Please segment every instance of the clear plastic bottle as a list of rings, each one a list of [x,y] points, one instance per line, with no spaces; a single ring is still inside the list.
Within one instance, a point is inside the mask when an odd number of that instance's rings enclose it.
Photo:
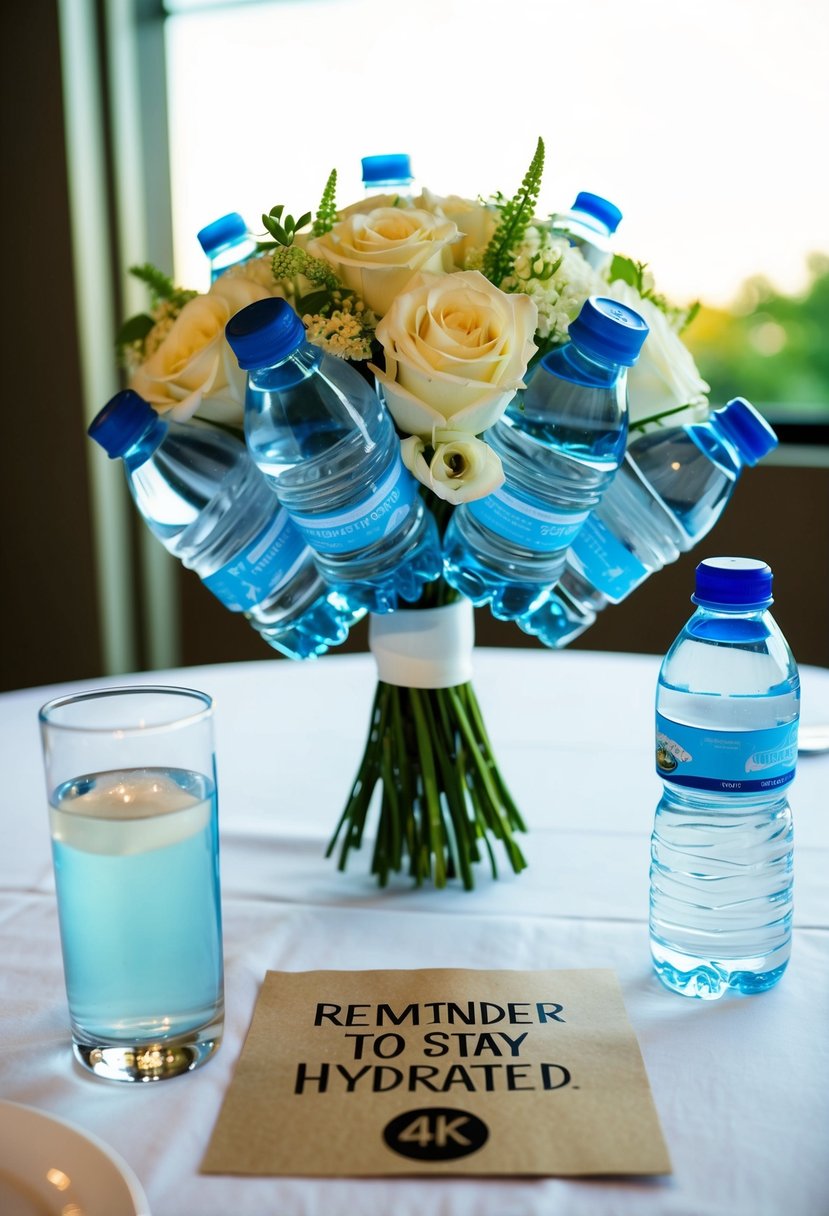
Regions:
[[[251,459],[243,442],[224,430],[196,421],[180,423],[163,419],[135,392],[127,389],[113,397],[90,424],[88,434],[113,458],[122,458],[131,495],[150,530],[186,568],[194,570],[209,590],[231,611],[242,612],[269,645],[289,658],[301,659],[322,654],[345,640],[352,624],[363,615],[327,587],[316,568],[313,556]]]
[[[665,986],[685,995],[714,1000],[730,990],[745,994],[763,991],[778,983],[788,963],[791,945],[793,872],[792,819],[787,794],[795,773],[800,695],[799,677],[792,652],[770,614],[772,573],[767,564],[754,558],[708,558],[697,567],[694,602],[698,607],[669,650],[661,666],[656,697],[656,770],[665,791],[657,808],[651,844],[650,891],[650,941],[654,968]]]
[[[406,154],[387,154],[364,157],[361,161],[363,187],[366,195],[395,193],[404,199],[411,199],[414,191],[414,180],[411,167],[410,157]]]
[[[663,428],[643,434],[629,445],[624,462],[604,498],[571,545],[561,579],[546,601],[519,622],[520,627],[553,648],[563,648],[585,631],[608,604],[618,604],[653,573],[676,560],[706,536],[721,515],[745,466],[754,466],[777,445],[777,436],[763,417],[744,398],[736,398],[699,423]]]
[[[307,342],[301,320],[284,299],[268,298],[244,307],[227,324],[226,337],[247,377],[245,429],[248,448],[278,498],[315,553],[317,565],[330,586],[344,594],[349,603],[379,614],[394,611],[400,600],[414,602],[420,597],[424,584],[437,578],[441,571],[440,542],[434,516],[426,509],[414,479],[401,462],[399,441],[391,416],[365,378],[350,364]]]
[[[612,256],[612,239],[622,218],[622,212],[611,202],[598,195],[588,192],[579,192],[570,210],[553,214],[551,218],[551,235],[565,238],[574,246],[578,248],[587,262],[596,269],[600,271],[608,264]]]
[[[215,280],[231,266],[246,261],[257,253],[257,244],[249,233],[243,217],[238,212],[231,212],[207,225],[197,233],[197,238],[209,261],[211,283]]]
[[[494,617],[512,621],[532,611],[547,595],[562,573],[567,549],[610,484],[624,455],[628,425],[626,369],[636,361],[649,329],[640,315],[611,299],[590,296],[569,328],[570,342],[546,355],[530,378],[522,397],[513,399],[502,418],[483,436],[501,459],[505,480],[502,486],[484,498],[455,507],[444,537],[444,572],[447,581],[476,605],[489,604]]]

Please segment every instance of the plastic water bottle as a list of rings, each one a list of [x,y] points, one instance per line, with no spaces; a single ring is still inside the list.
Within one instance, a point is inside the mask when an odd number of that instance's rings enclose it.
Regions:
[[[772,573],[764,561],[727,557],[707,559],[697,567],[694,602],[698,607],[669,650],[661,666],[656,697],[656,770],[665,790],[657,808],[651,846],[650,889],[650,941],[654,967],[663,983],[681,994],[714,1000],[730,990],[749,995],[769,988],[780,980],[790,956],[792,913],[792,821],[787,792],[795,773],[800,693],[798,672],[791,651],[770,613]]]
[[[197,233],[197,238],[209,261],[211,283],[231,266],[247,260],[257,254],[257,246],[255,241],[250,235],[243,217],[238,212],[231,212],[207,225]]]
[[[390,414],[364,377],[350,364],[307,342],[301,320],[284,299],[271,297],[242,308],[226,325],[226,337],[247,377],[245,429],[249,452],[314,552],[318,567],[329,585],[344,594],[349,603],[379,614],[396,610],[400,600],[417,601],[425,583],[438,577],[441,568],[440,543],[435,519],[425,507],[414,479],[401,462],[399,440]]]
[[[163,419],[136,393],[127,389],[113,397],[90,424],[87,432],[113,459],[122,458],[131,495],[150,530],[186,568],[194,570],[206,586],[231,611],[243,613],[268,644],[286,656],[297,660],[321,654],[346,640],[350,626],[362,615],[327,587],[318,572],[311,553],[248,454],[244,443],[229,433],[198,421],[180,423]]]
[[[520,618],[542,602],[562,573],[567,549],[610,484],[625,453],[628,420],[626,370],[635,362],[649,329],[644,320],[631,309],[610,299],[590,296],[569,329],[570,341],[545,356],[531,377],[521,399],[515,397],[500,420],[483,435],[501,460],[505,478],[503,485],[484,498],[455,507],[444,537],[444,571],[447,581],[476,605],[488,604],[495,618],[509,620]]]
[[[777,436],[766,421],[744,398],[735,398],[703,422],[655,430],[644,434],[629,445],[624,462],[604,498],[573,542],[560,581],[547,600],[518,624],[552,648],[563,648],[586,630],[608,604],[618,604],[652,574],[694,547],[718,521],[745,466],[754,466],[777,445]]]
[[[612,239],[622,218],[622,212],[611,202],[598,195],[588,192],[579,192],[570,210],[556,213],[551,218],[551,235],[567,238],[570,243],[578,248],[587,262],[597,270],[602,270],[610,261],[612,254]]]
[[[403,198],[412,198],[414,181],[409,155],[403,154],[387,154],[364,157],[361,161],[362,177],[365,194],[370,195],[381,193],[396,193]]]

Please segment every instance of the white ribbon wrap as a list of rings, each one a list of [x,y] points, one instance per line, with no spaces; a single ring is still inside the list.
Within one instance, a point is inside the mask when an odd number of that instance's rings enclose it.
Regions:
[[[425,609],[398,610],[392,613],[369,616],[369,647],[376,661],[379,681],[397,686],[424,689],[445,688],[469,682],[472,677],[472,658],[474,643],[474,613],[471,601],[462,599],[445,606]]]

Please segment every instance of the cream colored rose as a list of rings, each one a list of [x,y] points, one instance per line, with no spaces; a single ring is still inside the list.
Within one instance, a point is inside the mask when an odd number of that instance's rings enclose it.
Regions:
[[[389,192],[368,196],[337,211],[338,220],[344,219],[355,214],[366,214],[378,208],[398,207],[411,207],[416,205],[408,196],[395,192]]]
[[[428,465],[425,458],[425,442],[417,436],[411,436],[401,442],[401,455],[403,462],[422,484],[426,485],[440,498],[455,504],[466,502],[484,497],[504,483],[504,474],[500,458],[487,443],[464,432],[437,428],[435,435],[435,444],[431,461]]]
[[[185,420],[198,411],[201,416],[240,425],[243,419],[245,378],[225,338],[225,327],[230,317],[247,305],[272,294],[258,282],[223,275],[213,283],[209,292],[192,298],[182,309],[163,341],[135,372],[129,386],[152,405],[159,414],[167,414],[179,421]]]
[[[453,268],[448,247],[458,234],[454,223],[415,208],[380,207],[367,213],[355,213],[336,223],[328,233],[308,243],[308,252],[329,262],[347,287],[354,291],[377,316],[384,315],[397,295],[405,289],[412,278],[419,271],[447,271]]]
[[[466,264],[466,258],[472,251],[483,251],[493,235],[498,222],[497,208],[455,195],[441,197],[425,189],[415,201],[415,205],[434,214],[454,222],[459,230],[460,239],[452,243],[451,252],[455,265],[462,269]]]
[[[475,436],[496,422],[523,381],[528,362],[536,348],[533,339],[537,318],[537,306],[527,295],[502,293],[476,270],[440,276],[426,274],[418,275],[398,298],[378,326],[375,334],[385,350],[385,370],[372,368],[382,387],[386,403],[401,432],[431,439],[435,428],[451,427]]]
[[[675,412],[664,420],[667,425],[680,425],[701,420],[707,415],[709,386],[701,377],[691,354],[671,325],[665,313],[648,299],[642,299],[633,286],[616,279],[603,293],[625,304],[640,314],[649,326],[649,332],[637,362],[628,372],[629,419],[632,425],[658,414],[684,406],[689,409]]]

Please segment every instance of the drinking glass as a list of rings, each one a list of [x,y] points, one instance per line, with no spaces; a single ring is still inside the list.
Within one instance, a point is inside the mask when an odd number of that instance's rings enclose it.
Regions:
[[[223,969],[216,778],[212,699],[203,692],[172,686],[139,685],[94,690],[50,700],[39,712],[64,971],[75,1057],[95,1075],[121,1081],[157,1081],[178,1075],[202,1065],[219,1047],[223,1026]]]

